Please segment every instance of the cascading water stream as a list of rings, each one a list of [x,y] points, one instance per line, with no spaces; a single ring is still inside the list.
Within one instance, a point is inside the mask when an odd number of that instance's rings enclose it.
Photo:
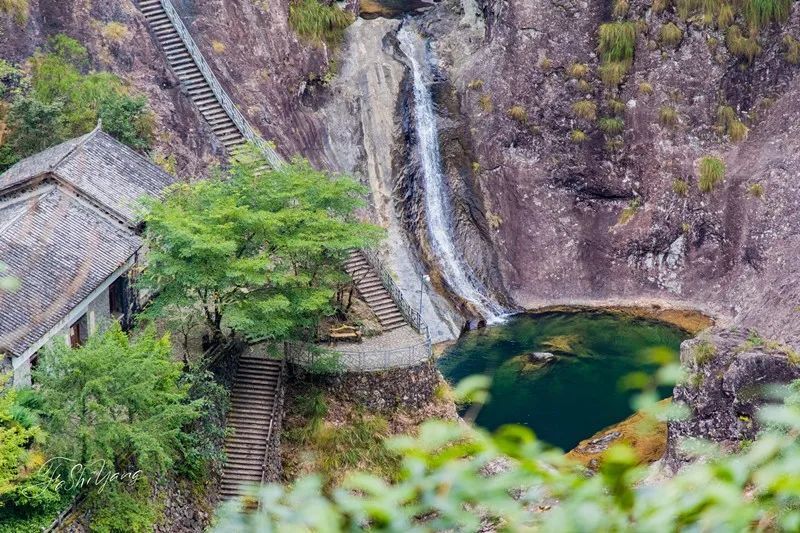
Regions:
[[[427,51],[427,43],[419,33],[404,24],[398,33],[400,48],[410,62],[413,74],[413,89],[415,105],[415,125],[425,186],[425,213],[432,248],[446,281],[459,296],[473,304],[488,322],[498,322],[508,313],[498,302],[494,300],[469,266],[464,261],[457,249],[452,234],[452,210],[446,188],[439,148],[437,121],[429,85],[432,76]]]

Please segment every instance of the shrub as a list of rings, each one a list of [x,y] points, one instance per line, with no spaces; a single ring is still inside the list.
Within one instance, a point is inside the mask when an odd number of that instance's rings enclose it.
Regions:
[[[330,45],[336,45],[342,42],[344,38],[344,31],[355,19],[353,14],[334,5],[326,5],[317,0],[294,0],[289,7],[289,24],[299,35],[315,43],[326,43]]]
[[[670,47],[675,47],[679,44],[683,37],[683,31],[671,22],[662,25],[660,32],[660,40],[663,45]]]
[[[29,15],[29,7],[28,0],[0,0],[0,12],[10,15],[18,26],[24,26],[27,22]]]
[[[585,142],[588,138],[587,134],[583,131],[579,129],[573,129],[570,133],[570,137],[571,141],[577,144]]]
[[[589,100],[580,100],[572,104],[572,110],[575,115],[583,119],[587,120],[592,121],[596,120],[597,105],[593,101]]]
[[[712,156],[705,156],[700,160],[699,167],[699,174],[698,186],[701,192],[707,193],[713,191],[716,186],[724,180],[726,167],[723,161],[719,158]]]
[[[491,96],[487,94],[482,94],[479,98],[478,103],[479,107],[485,112],[491,112],[493,109],[493,102]]]
[[[689,192],[689,184],[685,179],[678,178],[673,181],[672,185],[672,189],[674,193],[681,197],[687,197]]]
[[[483,89],[483,87],[484,83],[482,79],[474,79],[468,83],[467,88],[471,90],[475,90],[479,91]]]
[[[663,126],[672,127],[676,126],[678,123],[678,114],[675,108],[670,106],[662,106],[659,110],[659,121]]]
[[[599,128],[605,133],[609,135],[616,135],[622,132],[624,128],[624,121],[622,118],[614,117],[602,117],[599,121]]]
[[[799,41],[790,35],[785,35],[783,39],[783,43],[786,48],[786,51],[784,55],[786,61],[792,64],[796,64],[800,63],[800,41]]]
[[[608,87],[615,87],[619,85],[624,77],[627,73],[630,64],[625,62],[606,62],[599,67],[598,70],[599,75],[604,84]]]
[[[589,68],[587,64],[579,63],[572,63],[567,70],[568,75],[572,78],[577,79],[585,79],[589,72]]]
[[[726,35],[726,45],[731,54],[741,59],[746,60],[746,64],[750,64],[756,56],[761,53],[761,48],[754,33],[751,37],[745,37],[742,33],[741,28],[735,25],[728,27]]]
[[[749,194],[756,198],[761,199],[764,197],[765,191],[764,186],[759,183],[754,183],[748,186],[748,190]]]
[[[706,341],[702,341],[695,345],[692,352],[695,363],[700,367],[712,359],[716,354],[716,348],[713,343]]]
[[[119,22],[113,21],[106,24],[103,28],[101,32],[104,38],[115,43],[119,43],[127,39],[130,33],[126,25]]]
[[[650,83],[646,82],[641,82],[638,86],[638,90],[640,94],[647,95],[651,95],[654,91],[653,87]]]
[[[598,50],[604,62],[621,62],[629,64],[633,58],[635,47],[635,43],[637,32],[636,23],[628,21],[614,22],[601,24],[599,30],[599,37]]]
[[[507,115],[514,120],[522,124],[527,123],[528,117],[527,112],[524,107],[519,105],[515,105],[507,110]]]

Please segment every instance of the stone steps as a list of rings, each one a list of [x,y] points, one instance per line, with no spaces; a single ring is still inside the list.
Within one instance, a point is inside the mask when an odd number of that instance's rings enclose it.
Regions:
[[[344,264],[344,269],[351,277],[361,298],[365,301],[376,316],[384,331],[390,331],[406,325],[407,323],[400,310],[383,284],[380,277],[360,250],[352,250]]]

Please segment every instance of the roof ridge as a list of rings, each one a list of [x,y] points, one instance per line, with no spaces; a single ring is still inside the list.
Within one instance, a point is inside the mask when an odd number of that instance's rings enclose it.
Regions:
[[[102,130],[102,120],[98,118],[98,123],[92,131],[84,135],[82,139],[63,156],[59,160],[48,167],[48,172],[52,173],[68,159],[75,154],[77,150],[81,148],[90,140],[95,137],[98,132]]]

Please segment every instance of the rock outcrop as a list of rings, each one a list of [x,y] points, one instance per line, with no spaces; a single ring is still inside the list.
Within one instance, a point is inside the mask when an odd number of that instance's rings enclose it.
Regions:
[[[730,450],[736,450],[741,443],[755,439],[759,429],[757,410],[769,400],[769,385],[785,384],[800,377],[800,361],[797,353],[785,345],[763,339],[753,331],[719,329],[709,331],[684,342],[681,347],[681,363],[687,374],[685,381],[674,389],[674,401],[689,408],[687,419],[669,423],[667,449],[664,460],[666,466],[673,472],[691,459],[681,451],[681,443],[688,438],[711,440]]]

